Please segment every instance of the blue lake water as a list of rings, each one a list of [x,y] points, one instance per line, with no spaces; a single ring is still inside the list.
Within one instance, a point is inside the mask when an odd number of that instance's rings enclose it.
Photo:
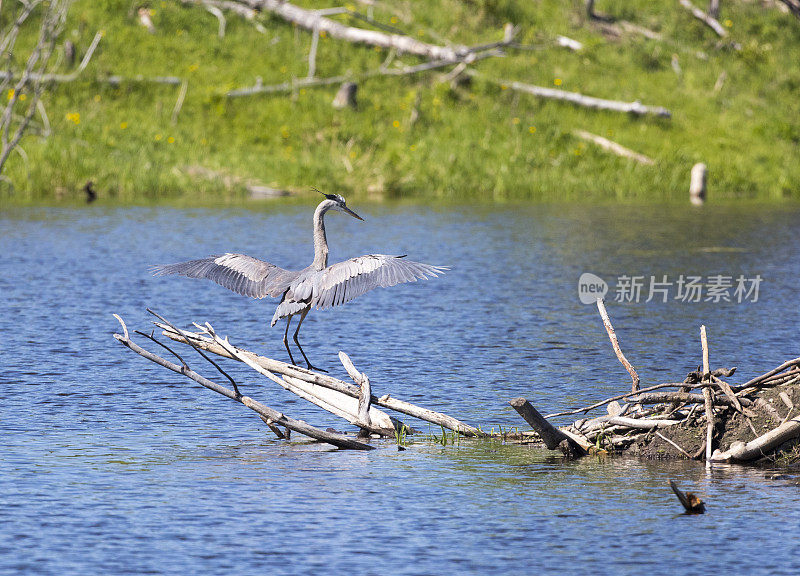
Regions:
[[[614,458],[565,461],[555,451],[469,439],[445,447],[418,437],[401,453],[392,441],[377,441],[371,452],[340,451],[296,438],[277,441],[253,412],[134,355],[112,339],[118,312],[133,330],[149,328],[148,306],[182,326],[208,321],[238,345],[283,360],[282,327],[268,328],[275,301],[250,301],[203,280],[149,277],[148,266],[237,250],[292,269],[312,261],[311,206],[267,205],[258,209],[88,208],[0,208],[0,437],[0,574],[228,574],[263,571],[275,574],[708,573],[726,565],[739,574],[800,574],[800,490],[795,479],[773,479],[769,470]],[[608,282],[607,306],[623,348],[646,384],[679,380],[700,364],[699,326],[708,326],[712,366],[738,366],[735,383],[761,373],[800,353],[800,207],[557,206],[465,207],[353,205],[365,222],[330,213],[327,222],[332,261],[368,253],[408,254],[410,259],[452,267],[443,278],[374,291],[342,307],[309,314],[300,336],[311,361],[346,379],[336,355],[342,349],[370,376],[374,390],[440,410],[484,428],[526,426],[506,401],[523,395],[544,412],[580,406],[625,390],[631,381],[614,356],[595,307],[578,300],[578,277],[589,271]],[[233,363],[225,363],[244,393],[311,424],[347,430],[347,425]],[[718,285],[731,301],[681,301],[678,283],[694,275]],[[685,517],[666,483],[670,477],[708,502],[704,516]],[[643,277],[640,298],[623,289],[625,278]],[[735,293],[739,276],[749,289],[759,277],[758,294]],[[192,367],[213,376],[202,360],[186,353]],[[652,275],[662,290],[648,302]]]

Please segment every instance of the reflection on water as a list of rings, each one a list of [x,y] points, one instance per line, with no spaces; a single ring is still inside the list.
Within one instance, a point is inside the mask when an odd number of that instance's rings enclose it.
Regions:
[[[0,573],[226,573],[268,569],[274,573],[577,573],[708,572],[734,558],[737,572],[797,574],[800,539],[792,529],[800,519],[795,479],[769,479],[770,471],[617,458],[565,462],[553,453],[529,447],[470,441],[446,446],[417,441],[401,453],[388,441],[371,453],[343,453],[315,443],[274,441],[260,421],[244,410],[127,352],[111,338],[118,312],[135,328],[147,327],[147,305],[179,322],[208,321],[235,342],[283,359],[280,329],[269,329],[274,301],[248,301],[207,282],[148,277],[147,266],[228,251],[245,252],[285,267],[303,267],[312,260],[309,207],[286,206],[261,210],[92,209],[17,209],[0,214],[0,353],[5,394],[0,412],[3,452],[0,461]],[[344,349],[370,377],[376,390],[446,411],[485,428],[523,425],[506,401],[522,394],[545,411],[582,405],[626,388],[628,377],[612,353],[595,308],[578,302],[577,279],[585,271],[609,280],[624,275],[759,275],[764,279],[757,303],[613,303],[613,292],[607,305],[624,349],[646,383],[678,379],[699,364],[698,325],[708,325],[713,365],[736,366],[744,379],[799,354],[797,207],[596,207],[540,206],[453,208],[355,206],[366,222],[332,216],[327,220],[332,261],[370,252],[408,255],[420,261],[453,266],[444,278],[373,292],[341,308],[310,314],[304,325],[304,345],[312,360],[342,376],[335,354]],[[250,396],[323,427],[342,424],[234,365],[226,366]],[[686,517],[666,484],[671,477],[709,504],[704,516]]]

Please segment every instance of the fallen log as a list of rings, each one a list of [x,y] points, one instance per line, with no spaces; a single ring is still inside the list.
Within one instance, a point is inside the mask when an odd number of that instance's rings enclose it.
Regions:
[[[354,43],[358,43],[390,49],[394,49],[401,53],[407,53],[425,57],[430,59],[455,61],[467,55],[471,50],[465,46],[442,46],[426,43],[406,35],[398,34],[391,34],[347,26],[324,16],[317,11],[304,9],[283,0],[243,0],[244,3],[254,9],[266,10],[291,23],[310,31],[324,32],[331,37]]]
[[[353,398],[357,399],[361,393],[361,388],[335,378],[249,352],[231,345],[237,352],[238,358],[227,349],[211,338],[183,330],[176,330],[165,324],[157,323],[156,325],[163,330],[163,335],[176,341],[194,345],[203,350],[217,355],[242,361],[241,358],[247,358],[265,370],[331,389]],[[370,403],[438,425],[466,436],[486,436],[487,434],[476,428],[448,415],[434,411],[394,398],[387,394],[379,397],[371,394]]]
[[[796,438],[800,437],[800,415],[784,423],[767,433],[749,442],[745,443],[740,441],[732,443],[728,450],[724,451],[716,450],[710,459],[715,462],[726,462],[733,461],[744,462],[754,460],[766,456],[782,444]]]
[[[640,101],[626,102],[604,99],[564,90],[533,85],[507,80],[486,78],[486,80],[510,89],[533,95],[540,98],[564,101],[586,108],[619,112],[631,114],[635,116],[652,115],[664,118],[671,118],[671,113],[667,108],[643,105]],[[478,75],[474,70],[469,70],[469,74]]]
[[[182,364],[178,365],[144,349],[131,340],[127,327],[121,317],[115,314],[123,329],[123,335],[115,333],[114,338],[122,344],[141,356],[170,370],[185,376],[207,388],[235,401],[239,402],[259,414],[269,426],[279,425],[307,436],[333,445],[343,449],[372,450],[372,446],[352,439],[340,434],[333,433],[316,428],[303,421],[294,419],[261,403],[209,380],[191,369],[181,360]]]
[[[665,428],[682,423],[678,420],[660,420],[611,416],[602,416],[584,424],[582,431],[586,433],[606,427],[615,426],[632,429],[652,430]]]
[[[587,140],[597,145],[603,149],[611,152],[619,156],[625,157],[646,165],[654,165],[654,160],[642,154],[636,152],[606,138],[588,132],[583,130],[574,130],[573,134],[582,139]]]
[[[672,402],[685,403],[704,404],[705,400],[703,394],[683,392],[655,392],[653,393],[644,393],[627,397],[625,398],[630,402],[637,403],[646,405]],[[732,400],[727,397],[718,396],[714,398],[714,405],[729,406],[734,405]],[[739,398],[737,399],[741,406],[748,407],[753,405],[753,401],[746,398]]]
[[[719,37],[723,38],[727,37],[727,32],[723,26],[714,18],[692,4],[690,0],[679,0],[680,5],[690,11],[694,17],[702,22],[716,33]]]

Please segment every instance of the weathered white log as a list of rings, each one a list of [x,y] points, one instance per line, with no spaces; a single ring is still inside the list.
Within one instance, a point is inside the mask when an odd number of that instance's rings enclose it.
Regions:
[[[654,165],[654,160],[642,154],[638,153],[604,137],[590,133],[584,130],[574,130],[573,134],[584,140],[588,140],[602,148],[620,156],[632,159],[640,163],[647,165]]]
[[[623,354],[619,345],[618,340],[603,302],[602,298],[597,298],[597,306],[605,328],[612,344],[612,346],[617,357],[632,378],[632,392],[637,392],[639,389],[639,384],[640,380],[638,374],[632,365]]]
[[[284,388],[359,427],[366,431],[384,436],[394,436],[396,430],[395,426],[410,428],[401,422],[397,422],[384,412],[374,407],[367,407],[367,412],[362,414],[361,405],[358,399],[300,379],[285,375],[281,377],[285,383]]]
[[[690,0],[678,0],[681,5],[692,13],[692,15],[714,31],[717,35],[723,38],[727,37],[727,32],[723,26],[714,18],[692,4]]]
[[[394,424],[388,414],[374,408],[370,412],[364,419],[360,418],[359,404],[357,399],[341,392],[299,379],[292,376],[283,375],[282,379],[263,367],[250,356],[232,345],[225,339],[220,338],[207,323],[207,330],[212,339],[230,354],[232,358],[241,361],[251,368],[293,393],[367,431],[385,436],[393,436],[395,432]]]
[[[567,436],[568,436],[570,440],[579,446],[584,452],[588,453],[592,451],[595,447],[583,434],[579,433],[575,433],[571,431],[564,428],[559,428],[559,430]]]
[[[325,33],[334,38],[342,39],[354,43],[360,43],[389,49],[394,48],[399,52],[413,54],[432,59],[456,60],[466,55],[470,49],[465,46],[458,46],[452,47],[435,45],[423,42],[406,35],[392,34],[347,26],[322,15],[317,11],[304,9],[283,0],[243,0],[246,4],[255,9],[260,9],[268,11],[287,21],[307,30],[317,30]]]
[[[586,433],[609,426],[616,426],[637,429],[644,429],[649,430],[667,428],[682,422],[679,420],[666,420],[644,419],[616,416],[602,416],[589,421],[583,426],[582,431]]]
[[[692,166],[690,184],[690,202],[694,205],[700,205],[704,204],[706,196],[707,174],[707,166],[703,163],[698,163]]]
[[[492,79],[487,78],[490,82],[518,91],[526,93],[542,98],[569,102],[573,104],[587,108],[612,111],[632,114],[637,116],[644,115],[653,115],[670,119],[671,113],[667,108],[642,105],[639,101],[627,102],[603,99],[585,95],[579,93],[527,84],[515,81]]]
[[[314,427],[303,421],[293,419],[249,397],[240,395],[235,392],[208,379],[184,365],[179,365],[164,359],[140,347],[130,339],[127,327],[121,317],[115,314],[123,329],[124,335],[114,334],[115,339],[139,355],[170,370],[183,375],[211,390],[243,404],[271,422],[318,440],[334,445],[340,448],[350,449],[371,450],[372,446],[346,437],[342,435],[325,431]]]
[[[747,461],[756,459],[767,455],[782,444],[800,436],[800,416],[797,416],[765,434],[747,443],[737,441],[732,443],[728,450],[724,451],[716,450],[712,457],[712,461],[718,462],[737,461]]]
[[[360,391],[358,387],[338,379],[256,354],[242,349],[236,349],[270,372],[295,377],[299,379],[341,392],[354,398],[358,398]],[[476,428],[445,414],[420,407],[405,401],[394,398],[387,394],[377,398],[373,394],[371,398],[372,403],[443,427],[460,433],[466,436],[486,436],[487,434]],[[191,342],[199,348],[223,357],[235,359],[228,351],[208,337],[186,331],[174,332],[169,326],[159,323],[155,324],[163,330],[163,334],[173,340],[189,344],[187,338],[191,338]]]

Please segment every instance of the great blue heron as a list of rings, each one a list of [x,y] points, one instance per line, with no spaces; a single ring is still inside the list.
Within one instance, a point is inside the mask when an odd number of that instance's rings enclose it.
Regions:
[[[288,333],[292,317],[299,314],[299,320],[293,338],[309,369],[314,369],[299,343],[298,334],[303,321],[313,307],[323,310],[349,301],[374,288],[394,286],[399,283],[416,281],[443,273],[448,268],[410,261],[401,256],[374,254],[353,258],[328,266],[328,251],[324,222],[324,214],[331,209],[348,214],[360,220],[364,220],[347,207],[344,198],[337,194],[323,194],[325,198],[316,208],[313,219],[314,262],[301,271],[290,271],[250,256],[232,253],[168,265],[153,267],[154,276],[177,274],[189,277],[209,279],[239,294],[258,299],[268,296],[281,298],[270,324],[274,326],[280,318],[287,318],[283,341],[292,363],[295,364],[288,342]]]

